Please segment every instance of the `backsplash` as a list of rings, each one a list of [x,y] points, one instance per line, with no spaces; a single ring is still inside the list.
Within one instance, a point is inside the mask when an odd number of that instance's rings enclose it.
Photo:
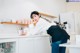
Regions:
[[[0,36],[5,35],[3,36],[9,35],[13,36],[14,34],[18,35],[18,32],[20,27],[17,25],[12,25],[4,24],[0,24]]]

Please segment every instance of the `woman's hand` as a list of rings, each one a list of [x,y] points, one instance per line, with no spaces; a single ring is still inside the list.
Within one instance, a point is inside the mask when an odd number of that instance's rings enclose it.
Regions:
[[[37,21],[33,19],[34,20],[32,20],[34,25],[36,25]]]

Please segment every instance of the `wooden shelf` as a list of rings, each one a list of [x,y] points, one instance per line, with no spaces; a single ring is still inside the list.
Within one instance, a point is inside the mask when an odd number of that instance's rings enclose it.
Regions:
[[[40,14],[44,16],[54,18],[58,18],[56,16],[50,15],[45,13],[39,12]]]
[[[11,22],[0,22],[0,24],[11,24],[24,26],[28,26],[28,24],[17,23]],[[39,12],[42,16],[44,16],[52,18],[58,18],[56,16],[50,15],[45,13]]]
[[[12,24],[24,26],[27,26],[27,24],[18,23],[8,22],[0,22],[0,24]]]

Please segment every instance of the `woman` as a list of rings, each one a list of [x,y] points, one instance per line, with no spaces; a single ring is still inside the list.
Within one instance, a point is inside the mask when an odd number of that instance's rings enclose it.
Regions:
[[[67,41],[68,38],[69,40],[69,35],[67,34],[65,30],[62,29],[54,23],[52,23],[52,24],[40,17],[42,16],[36,11],[34,11],[30,14],[32,15],[30,16],[33,21],[32,24],[35,24],[34,28],[29,31],[28,35],[34,35],[43,34],[47,34],[47,32],[50,36],[51,34],[52,40],[52,53],[65,53],[65,48],[59,47],[59,44],[64,43],[68,42]],[[29,27],[30,27],[30,26],[29,25]]]
[[[30,16],[32,20],[32,23],[31,21],[32,24],[29,24],[29,31],[28,35],[34,35],[43,34],[47,34],[47,32],[48,28],[52,25],[57,25],[54,23],[50,24],[49,22],[42,18],[41,19],[41,15],[36,11],[33,11]],[[31,27],[34,23],[34,27],[32,29]]]
[[[52,38],[52,53],[65,53],[66,48],[64,47],[59,47],[59,44],[66,43],[68,42],[66,41],[70,38],[66,31],[58,26],[51,26],[47,31],[47,32]]]

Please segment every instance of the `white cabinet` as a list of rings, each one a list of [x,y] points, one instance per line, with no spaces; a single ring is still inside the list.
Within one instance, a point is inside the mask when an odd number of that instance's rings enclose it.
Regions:
[[[18,41],[17,43],[18,39],[0,39],[0,53],[18,53]]]
[[[50,46],[50,41],[48,36],[45,36],[45,37],[43,36],[43,37],[16,37],[16,38],[0,38],[0,45],[2,45],[2,46],[0,46],[0,49],[2,51],[2,50],[5,50],[6,51],[5,49],[6,47],[11,46],[8,48],[9,52],[4,52],[4,53],[51,53],[51,46]],[[10,43],[7,45],[7,43]],[[3,45],[3,44],[5,44]],[[4,46],[5,45],[5,46]],[[6,46],[7,45],[7,46]],[[4,47],[4,48],[3,48]],[[2,49],[2,50],[1,49]],[[9,50],[10,49],[10,50]],[[1,53],[1,52],[0,53]]]
[[[35,38],[34,44],[35,48],[35,53],[51,53],[51,49],[49,37],[37,37],[39,38]]]
[[[33,38],[20,38],[19,41],[19,53],[51,53],[51,48],[50,44],[49,37],[37,37]]]
[[[34,39],[32,38],[20,38],[19,41],[19,47],[18,45],[19,49],[18,47],[19,51],[18,49],[19,53],[35,53],[34,49],[35,51],[34,46]]]

